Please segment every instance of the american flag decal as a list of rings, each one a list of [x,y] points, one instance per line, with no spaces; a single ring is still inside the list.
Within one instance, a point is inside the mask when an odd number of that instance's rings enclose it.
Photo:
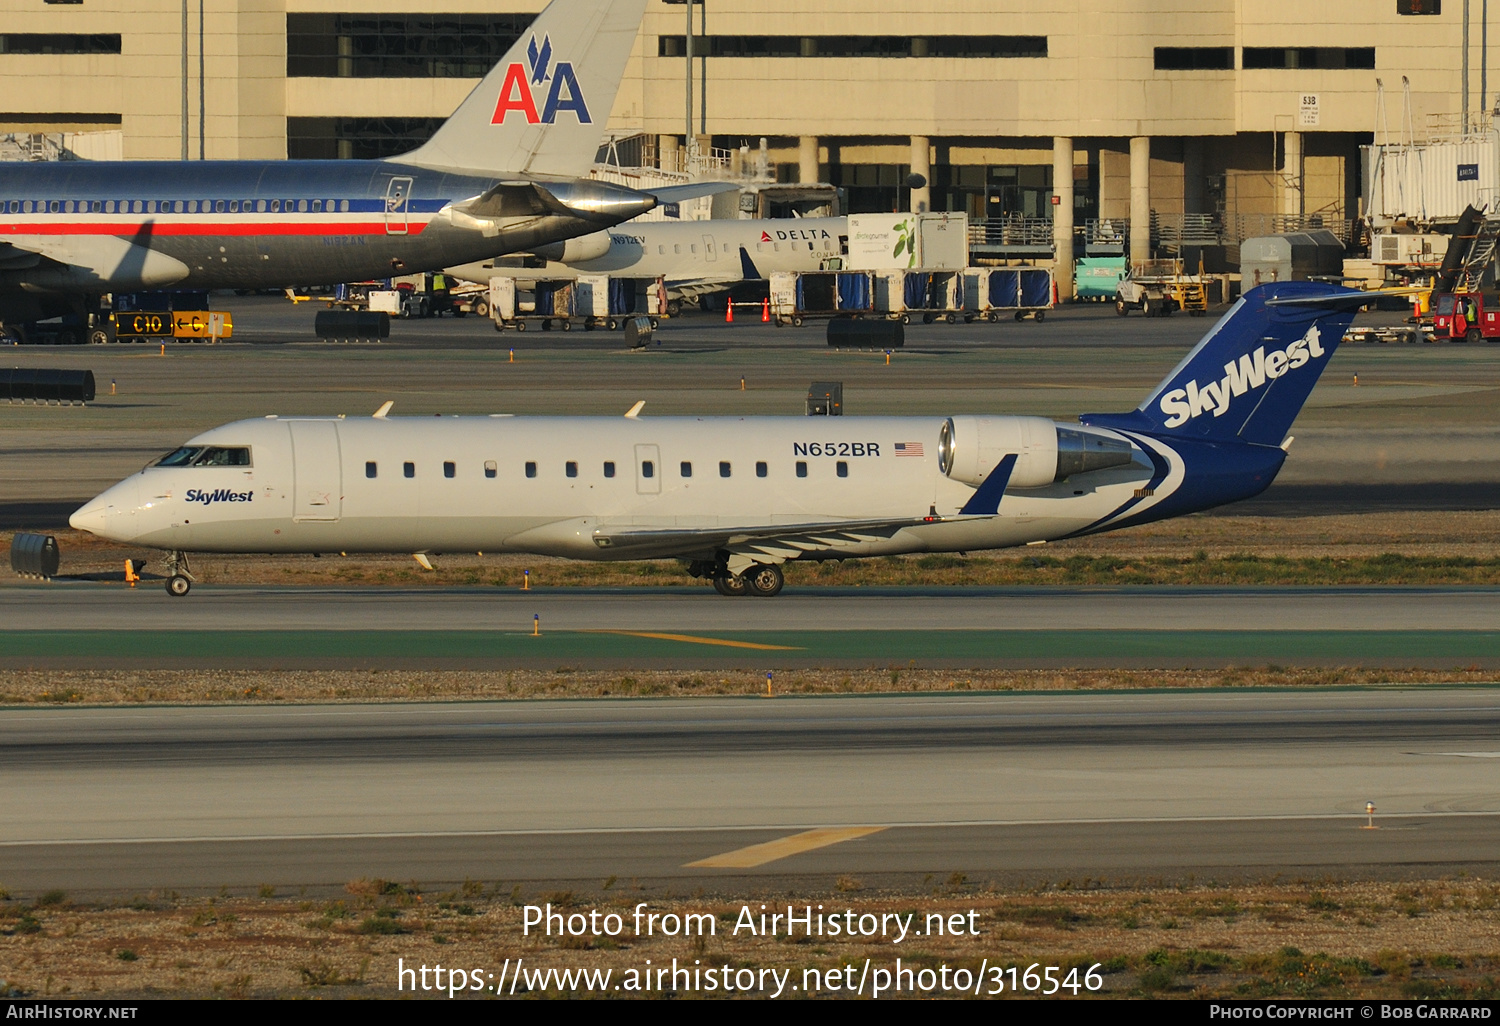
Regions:
[[[923,447],[922,443],[914,442],[897,442],[894,446],[895,456],[901,456],[916,457],[920,458],[924,456]]]

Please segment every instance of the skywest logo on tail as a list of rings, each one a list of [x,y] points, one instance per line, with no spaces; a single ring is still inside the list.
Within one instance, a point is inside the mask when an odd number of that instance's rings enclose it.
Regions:
[[[1216,418],[1228,411],[1233,398],[1262,387],[1266,383],[1325,355],[1318,327],[1314,324],[1301,339],[1282,350],[1267,354],[1263,346],[1233,362],[1224,364],[1225,376],[1219,381],[1200,386],[1196,379],[1189,381],[1184,388],[1173,389],[1162,395],[1159,405],[1161,412],[1167,416],[1165,427],[1175,428],[1211,410]]]
[[[571,62],[559,61],[551,68],[552,48],[549,36],[544,38],[539,48],[534,34],[527,48],[527,59],[530,69],[519,63],[510,64],[501,87],[491,124],[503,124],[512,112],[520,112],[528,124],[553,124],[561,111],[573,111],[580,124],[592,124],[592,119]],[[550,79],[551,83],[542,110],[538,113],[534,86],[540,87]]]

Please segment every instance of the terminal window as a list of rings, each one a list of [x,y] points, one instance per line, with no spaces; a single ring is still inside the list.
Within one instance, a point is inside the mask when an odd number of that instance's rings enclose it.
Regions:
[[[0,53],[13,54],[121,54],[121,34],[17,33],[0,33]]]
[[[1402,15],[1439,15],[1441,11],[1441,0],[1397,0],[1397,14]]]
[[[288,157],[292,159],[380,159],[408,152],[426,142],[446,119],[415,117],[287,117]]]
[[[1048,55],[1047,36],[802,36],[780,35],[711,35],[693,37],[694,56],[729,57],[854,57],[1043,58]],[[658,37],[658,57],[686,57],[686,36],[665,35]]]
[[[1243,47],[1242,65],[1243,69],[1371,69],[1375,68],[1375,49],[1371,47],[1302,47],[1290,48],[1268,47]]]
[[[478,14],[423,14],[291,13],[287,15],[287,71],[288,77],[481,78],[524,33],[536,16],[530,13]]]
[[[1233,47],[1155,47],[1154,52],[1154,66],[1156,70],[1234,70]]]

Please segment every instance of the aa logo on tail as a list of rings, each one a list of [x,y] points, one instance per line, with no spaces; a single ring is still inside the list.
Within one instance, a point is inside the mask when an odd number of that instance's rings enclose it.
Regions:
[[[527,49],[527,66],[519,63],[509,64],[498,98],[491,124],[503,124],[513,112],[521,114],[528,124],[554,124],[560,112],[572,111],[580,124],[592,124],[592,119],[571,62],[559,61],[553,64],[550,37],[545,37],[539,46],[533,34]],[[537,105],[537,97],[547,86],[545,100],[539,114]]]

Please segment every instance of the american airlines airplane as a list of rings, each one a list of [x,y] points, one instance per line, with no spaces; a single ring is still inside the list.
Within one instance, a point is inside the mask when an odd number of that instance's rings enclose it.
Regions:
[[[589,234],[637,216],[658,204],[718,191],[719,186],[682,186],[649,194],[583,178],[593,163],[647,0],[554,0],[428,142],[412,152],[388,160],[0,163],[0,324],[15,325],[71,313],[85,325],[103,293],[149,289],[250,289],[361,280],[473,262]],[[108,340],[101,327],[93,340]]]
[[[898,417],[641,417],[639,402],[622,417],[389,417],[390,402],[369,418],[266,417],[213,428],[95,498],[69,518],[71,526],[103,538],[168,550],[168,592],[185,596],[193,581],[184,553],[513,552],[596,560],[677,558],[726,595],[777,595],[785,561],[993,549],[1096,533],[1198,511],[1257,495],[1271,484],[1286,458],[1289,429],[1368,293],[1306,281],[1259,286],[1242,297],[1137,409],[1121,414],[1087,414],[1074,426],[1035,417],[974,415]]]
[[[848,219],[830,218],[687,221],[683,222],[639,221],[535,248],[530,259],[519,257],[499,258],[448,268],[449,275],[485,284],[496,275],[527,281],[574,277],[579,274],[604,274],[623,277],[664,278],[670,302],[725,290],[742,281],[767,279],[772,271],[819,271],[847,252]]]

